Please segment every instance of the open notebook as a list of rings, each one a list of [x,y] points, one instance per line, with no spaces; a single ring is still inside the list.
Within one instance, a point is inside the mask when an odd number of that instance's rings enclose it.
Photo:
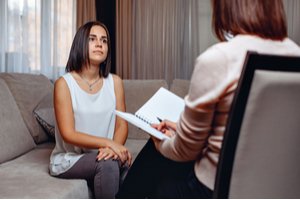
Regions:
[[[115,111],[118,116],[126,120],[130,123],[138,127],[159,139],[165,139],[169,138],[169,137],[158,131],[150,126],[149,124],[158,123],[162,120],[166,119],[175,122],[179,120],[180,115],[184,108],[184,100],[178,96],[166,89],[162,87],[134,114],[119,111]]]

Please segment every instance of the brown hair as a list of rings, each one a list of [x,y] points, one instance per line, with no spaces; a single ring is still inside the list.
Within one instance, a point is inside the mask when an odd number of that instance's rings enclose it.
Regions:
[[[275,40],[283,40],[287,35],[287,28],[284,9],[283,5],[282,0],[212,0],[212,9],[213,13],[212,22],[213,29],[216,35],[219,40],[223,41],[225,40],[224,33],[229,33],[233,35],[241,34],[245,34],[256,35],[263,38]]]
[[[110,39],[109,32],[107,28],[103,23],[96,21],[90,21],[92,22],[88,22],[79,28],[74,38],[69,55],[68,61],[66,67],[66,72],[77,71],[75,72],[80,72],[85,64],[90,63],[89,56],[89,50],[88,52],[89,46],[89,37],[90,31],[93,26],[100,26],[104,28],[106,32],[107,36],[108,44],[108,52],[106,60],[100,64],[99,69],[99,73],[100,77],[102,76],[106,78],[108,75],[110,71],[111,67],[111,44]]]

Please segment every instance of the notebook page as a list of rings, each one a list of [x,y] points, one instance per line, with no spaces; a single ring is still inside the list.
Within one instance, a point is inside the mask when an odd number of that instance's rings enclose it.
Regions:
[[[174,122],[177,122],[184,108],[184,100],[178,96],[166,89],[162,87],[135,113],[135,115],[148,121],[151,123],[159,123],[159,122],[158,118],[163,119],[161,120],[167,119]]]
[[[168,136],[164,134],[152,127],[147,123],[138,118],[134,115],[133,114],[119,111],[117,111],[116,109],[115,114],[122,118],[126,120],[130,123],[134,125],[148,133],[153,136],[161,140],[165,139],[169,139],[169,137]]]

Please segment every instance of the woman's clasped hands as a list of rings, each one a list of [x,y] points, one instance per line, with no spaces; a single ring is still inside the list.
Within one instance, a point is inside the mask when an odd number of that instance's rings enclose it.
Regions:
[[[111,158],[116,160],[119,159],[124,164],[126,161],[130,167],[131,163],[132,165],[132,157],[130,153],[127,148],[122,145],[119,144],[114,142],[111,142],[108,147],[105,147],[99,148],[99,153],[98,151],[97,159],[98,161],[103,160],[101,159],[107,160]]]

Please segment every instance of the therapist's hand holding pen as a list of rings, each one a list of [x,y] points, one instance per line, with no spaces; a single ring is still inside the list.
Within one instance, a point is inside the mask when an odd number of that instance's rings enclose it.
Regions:
[[[162,121],[158,124],[152,124],[151,126],[161,132],[170,137],[172,137],[176,131],[176,123],[168,120],[160,120],[159,118],[159,121]]]
[[[168,120],[163,120],[158,124],[152,124],[151,126],[159,131],[160,131],[171,138],[172,137],[175,135],[176,127],[176,123],[172,122]],[[154,137],[151,137],[157,150],[159,150],[160,146],[161,145],[163,141],[158,139]]]

